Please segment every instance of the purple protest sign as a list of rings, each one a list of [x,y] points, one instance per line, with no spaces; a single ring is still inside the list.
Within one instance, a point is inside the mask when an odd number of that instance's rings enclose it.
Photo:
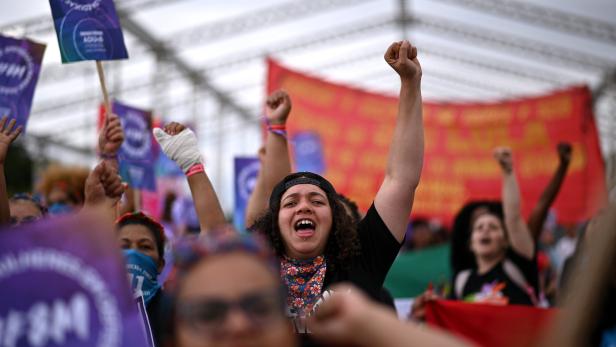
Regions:
[[[155,172],[156,150],[153,145],[152,126],[152,117],[151,112],[143,110],[114,101],[112,107],[114,113],[118,115],[121,121],[125,136],[124,142],[119,152],[120,169],[120,173],[125,180],[134,188],[152,191],[156,191]]]
[[[296,161],[297,171],[304,171],[313,172],[319,174],[323,173],[325,170],[325,161],[324,159],[322,142],[318,134],[310,131],[306,131],[304,132],[299,132],[294,135],[292,139],[295,161]]]
[[[51,8],[63,63],[87,60],[103,60],[124,59],[128,58],[122,32],[116,11],[112,0],[50,0]]]
[[[6,346],[95,346],[100,347],[147,346],[142,321],[131,293],[122,257],[110,225],[106,229],[100,220],[82,217],[66,217],[25,225],[16,229],[2,230],[0,234],[0,298],[0,341]]]
[[[33,97],[40,71],[42,61],[46,46],[27,39],[16,39],[0,35],[0,116],[8,115],[11,118],[16,118],[17,125],[21,125],[25,128],[30,112]]]
[[[257,178],[260,168],[260,163],[258,158],[254,157],[236,157],[234,160],[234,171],[235,175],[234,186],[235,190],[234,225],[238,231],[244,231],[246,227],[244,222],[245,212],[250,196],[252,193],[256,184]]]

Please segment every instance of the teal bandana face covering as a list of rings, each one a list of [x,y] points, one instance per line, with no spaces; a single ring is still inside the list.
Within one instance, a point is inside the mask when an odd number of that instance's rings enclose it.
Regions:
[[[126,269],[128,273],[131,286],[133,289],[135,296],[143,296],[146,306],[161,287],[157,280],[157,266],[152,258],[137,251],[130,249],[124,250],[124,255],[126,262]]]

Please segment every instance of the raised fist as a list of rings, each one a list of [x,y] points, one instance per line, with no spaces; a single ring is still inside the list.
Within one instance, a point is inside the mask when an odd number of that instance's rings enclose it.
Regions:
[[[387,50],[384,56],[385,60],[398,74],[402,80],[411,81],[419,81],[421,78],[422,72],[420,64],[417,58],[417,48],[413,46],[406,40],[392,43]]]
[[[291,110],[291,100],[289,96],[285,91],[281,90],[277,90],[272,93],[267,97],[266,102],[266,117],[269,123],[277,125],[281,124],[285,124]]]
[[[118,116],[114,114],[108,114],[105,119],[105,124],[99,135],[99,149],[100,153],[105,155],[110,156],[116,155],[122,145],[124,139],[124,135],[122,127],[120,120]]]
[[[511,151],[511,149],[506,147],[499,147],[494,150],[494,157],[498,162],[502,170],[506,173],[511,173],[513,166],[513,161]]]
[[[126,184],[122,182],[121,178],[114,169],[103,161],[96,166],[94,170],[91,171],[86,180],[84,189],[85,193],[85,205],[95,205],[104,202],[106,198],[113,204],[119,201],[126,188]]]
[[[164,129],[158,128],[153,128],[153,134],[156,140],[160,145],[164,153],[171,159],[176,162],[185,173],[194,165],[202,162],[202,158],[199,150],[199,146],[197,137],[190,129],[179,123],[173,122],[164,127]]]

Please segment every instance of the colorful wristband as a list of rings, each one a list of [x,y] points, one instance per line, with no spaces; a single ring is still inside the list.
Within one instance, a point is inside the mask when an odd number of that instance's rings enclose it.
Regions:
[[[286,139],[287,138],[287,134],[286,125],[284,124],[271,124],[268,119],[264,116],[265,123],[267,126],[268,131],[281,136],[285,138]]]
[[[195,174],[205,172],[203,164],[199,163],[194,165],[185,173],[186,177],[189,177]]]

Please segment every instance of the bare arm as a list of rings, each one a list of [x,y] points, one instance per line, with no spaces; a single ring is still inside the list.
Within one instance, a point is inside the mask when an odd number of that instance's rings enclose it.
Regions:
[[[136,210],[135,197],[135,190],[134,190],[130,187],[128,187],[125,192],[124,197],[124,201],[119,202],[119,206],[118,210],[119,215],[121,216],[126,213],[131,212],[135,212]]]
[[[10,223],[10,217],[9,200],[4,169],[8,149],[13,141],[18,137],[21,132],[22,128],[21,126],[14,128],[17,119],[11,119],[6,127],[5,126],[8,117],[4,116],[0,121],[0,225],[5,225]]]
[[[288,145],[286,137],[272,131],[268,131],[265,144],[265,154],[261,163],[261,171],[257,179],[256,185],[247,206],[245,220],[245,225],[249,228],[256,220],[267,208],[270,195],[275,185],[285,177],[291,173],[291,163],[289,154]],[[278,90],[269,95],[266,101],[266,118],[270,126],[286,126],[287,119],[291,110],[291,101],[289,95],[282,90]]]
[[[225,216],[215,191],[205,171],[187,177],[188,182],[199,221],[201,230],[201,234],[225,224],[226,224]]]
[[[265,167],[264,163],[265,151],[265,147],[261,147],[259,150],[260,169],[257,176],[254,188],[248,200],[245,215],[244,224],[246,228],[251,227],[261,214],[267,207],[267,200],[269,197],[266,190],[264,179],[264,175]]]
[[[99,154],[103,160],[106,168],[116,175],[119,171],[118,153],[124,141],[124,134],[120,119],[116,114],[108,114],[105,118],[104,126],[99,135],[98,148]],[[134,210],[134,203],[128,204],[122,204],[121,200],[117,200],[115,208],[114,216],[122,215],[126,212],[130,212]],[[127,202],[133,202],[132,189],[126,191],[127,195]]]
[[[532,236],[534,240],[538,239],[542,230],[550,207],[556,198],[566,175],[569,165],[571,157],[571,145],[568,143],[559,143],[557,149],[559,156],[559,164],[552,178],[540,197],[539,200],[533,209],[529,218],[528,225]]]
[[[531,260],[534,255],[535,244],[527,225],[524,220],[521,213],[521,201],[518,183],[513,168],[513,162],[510,149],[506,148],[497,148],[494,153],[495,159],[498,161],[503,173],[503,183],[502,192],[505,223],[511,247],[519,254]]]
[[[414,198],[415,190],[419,183],[423,163],[424,141],[423,137],[422,102],[420,85],[421,77],[421,67],[417,58],[417,49],[407,41],[395,42],[388,48],[384,58],[400,76],[401,83],[399,107],[393,139],[390,148],[388,163],[384,180],[375,198],[375,206],[381,217],[395,238],[401,243],[405,233]]]
[[[194,202],[202,233],[225,224],[226,222],[223,211],[213,187],[202,165],[202,161],[196,137],[192,131],[181,124],[173,122],[164,127],[164,130],[158,128],[154,129],[154,136],[161,146],[164,152],[170,159],[174,160],[187,175],[188,182]]]
[[[390,310],[370,301],[355,287],[344,285],[334,288],[336,292],[323,303],[309,320],[309,328],[318,340],[333,345],[366,347],[371,346],[395,347],[406,346],[469,346],[466,342],[444,332],[425,326],[420,326],[416,323],[400,321]]]

